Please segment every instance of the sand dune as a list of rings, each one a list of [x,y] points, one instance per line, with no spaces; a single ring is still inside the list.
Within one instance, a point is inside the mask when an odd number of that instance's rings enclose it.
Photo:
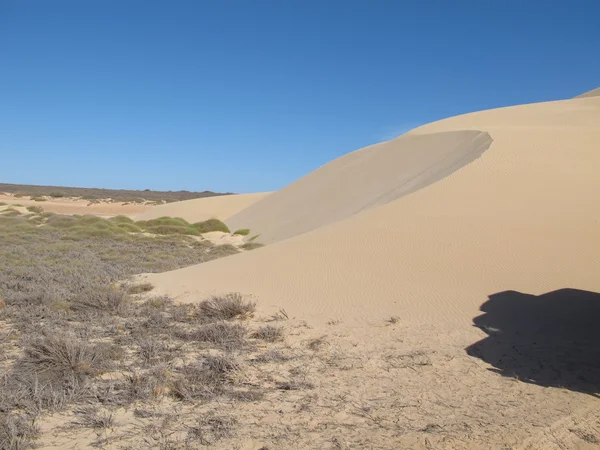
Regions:
[[[250,228],[253,234],[259,234],[261,243],[269,243],[289,238],[340,220],[374,207],[388,203],[438,180],[477,158],[489,147],[491,140],[488,134],[477,131],[452,131],[423,135],[407,135],[391,141],[378,144],[350,153],[318,169],[281,190],[250,206],[226,221],[231,229]]]
[[[197,222],[206,220],[212,218],[223,220],[246,208],[255,202],[267,196],[270,193],[255,193],[251,194],[245,194],[218,196],[195,199],[165,204],[157,206],[137,216],[135,220],[149,220],[164,216],[185,218],[188,222]]]
[[[162,288],[192,302],[198,292],[235,290],[258,296],[262,302],[288,308],[295,314],[308,315],[322,321],[335,316],[360,318],[399,314],[408,319],[466,323],[489,294],[507,290],[518,290],[533,294],[568,287],[599,291],[600,212],[597,206],[600,184],[596,169],[600,160],[600,98],[588,98],[526,105],[479,112],[451,118],[420,127],[395,141],[399,152],[404,150],[400,144],[420,135],[468,129],[488,132],[494,142],[482,156],[446,178],[411,194],[353,217],[253,252],[170,273],[153,275],[154,282]],[[338,207],[334,204],[315,205],[315,215]],[[285,215],[279,223],[284,230],[288,225]],[[377,174],[364,174],[374,179]]]
[[[597,202],[600,197],[600,96],[475,112],[422,126],[391,142],[359,151],[330,164],[274,195],[232,218],[232,223],[246,217],[265,229],[265,236],[273,240],[301,233],[254,251],[171,272],[146,276],[159,293],[168,293],[181,301],[196,302],[211,293],[238,291],[256,298],[265,318],[283,308],[289,317],[307,321],[300,328],[319,338],[326,336],[330,346],[323,366],[314,398],[325,406],[315,418],[328,424],[305,434],[306,426],[287,425],[311,441],[301,449],[331,442],[330,430],[341,429],[350,441],[380,448],[498,449],[503,448],[543,449],[594,448],[600,440],[600,403],[593,394],[600,386],[599,352],[594,318],[600,313],[600,209]],[[393,188],[430,165],[444,168],[421,189],[397,196]],[[346,194],[349,185],[343,185],[340,193],[324,182],[323,174],[344,181],[346,172],[367,189],[372,182],[380,191],[382,202],[375,192]],[[347,168],[345,162],[365,155],[364,170]],[[359,405],[367,420],[357,426],[352,411]],[[312,177],[324,194],[310,192]],[[277,204],[285,210],[279,217],[268,206]],[[271,223],[261,222],[256,212],[268,213]],[[286,209],[286,202],[306,209],[298,212]],[[366,211],[350,208],[354,197]],[[481,154],[489,134],[492,144]],[[448,148],[441,145],[440,139],[448,137]],[[553,308],[537,311],[550,301]],[[372,169],[383,168],[381,178]],[[413,165],[410,157],[423,158]],[[417,154],[415,148],[433,154]]]

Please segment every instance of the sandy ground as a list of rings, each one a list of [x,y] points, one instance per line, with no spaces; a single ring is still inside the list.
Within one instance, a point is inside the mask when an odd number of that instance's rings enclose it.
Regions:
[[[411,144],[438,133],[492,137],[492,141],[478,158],[467,158],[469,139],[452,141],[453,154],[437,153],[441,159],[454,157],[465,166],[450,164],[447,177],[437,181],[440,172],[433,171],[429,182],[414,171],[400,187],[415,180],[422,189],[394,199],[386,189],[382,193],[389,201],[338,221],[324,217],[319,228],[310,214],[290,228],[288,216],[272,217],[267,234],[275,237],[281,229],[288,238],[251,252],[168,273],[146,276],[161,291],[184,301],[199,301],[208,293],[238,291],[256,298],[264,315],[283,309],[291,316],[306,321],[311,333],[329,336],[331,350],[353,362],[348,370],[337,367],[329,379],[320,377],[311,430],[297,412],[278,420],[299,438],[284,448],[597,448],[600,441],[600,401],[596,396],[600,382],[600,337],[593,321],[600,315],[600,208],[600,178],[596,172],[600,161],[600,97],[592,97],[503,108],[454,117],[417,128],[391,143],[393,150],[364,167],[362,184],[378,183],[390,164],[395,164],[400,179],[406,176],[396,152],[416,155]],[[314,215],[319,216],[338,206],[315,201]],[[354,193],[358,213],[374,202]],[[289,188],[291,205],[307,194]],[[359,408],[364,418],[359,423],[347,408]],[[347,439],[335,447],[332,442],[341,435]],[[340,398],[338,407],[331,398]]]
[[[136,220],[149,220],[164,216],[173,217],[180,217],[192,223],[198,222],[213,218],[224,220],[251,205],[255,202],[267,196],[270,193],[254,193],[252,194],[241,194],[201,198],[172,203],[156,206],[138,215]]]
[[[109,217],[119,215],[123,215],[132,217],[152,208],[151,206],[136,204],[112,203],[104,201],[99,203],[92,204],[88,201],[69,198],[49,198],[45,201],[40,202],[31,200],[27,197],[18,198],[11,194],[0,193],[0,202],[5,203],[9,206],[15,205],[32,206],[41,206],[45,212],[51,212],[59,214],[65,214],[94,215],[104,217]]]

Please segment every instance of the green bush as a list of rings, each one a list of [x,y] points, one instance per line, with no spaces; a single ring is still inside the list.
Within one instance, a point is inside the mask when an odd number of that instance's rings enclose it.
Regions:
[[[238,230],[237,230],[232,234],[237,235],[247,236],[250,232],[250,230],[248,229],[240,229]]]
[[[6,217],[13,217],[21,215],[21,213],[17,210],[13,208],[8,208],[1,211],[0,210],[0,214],[1,214]]]
[[[47,200],[46,199],[40,196],[32,196],[31,195],[30,200],[38,202],[42,202]]]
[[[40,206],[28,206],[26,209],[31,212],[35,213],[40,214],[43,212],[43,208]]]
[[[189,226],[171,225],[155,225],[157,226],[145,227],[143,230],[149,233],[165,235],[175,234],[184,235],[200,235],[199,231]]]
[[[66,194],[62,192],[58,191],[53,191],[48,193],[48,196],[55,198],[61,198],[66,196]]]
[[[118,228],[123,230],[127,232],[136,233],[141,233],[143,230],[139,227],[132,223],[119,223],[117,226]]]
[[[158,218],[145,221],[139,221],[134,223],[143,228],[166,225],[169,226],[188,226],[190,225],[186,220],[181,218],[163,217]]]
[[[215,231],[219,231],[227,233],[230,233],[230,231],[226,224],[221,221],[217,219],[210,219],[206,221],[195,223],[191,226],[201,233],[206,233]]]
[[[126,216],[122,215],[118,215],[110,218],[108,220],[115,223],[120,224],[134,224],[135,222],[130,218]]]

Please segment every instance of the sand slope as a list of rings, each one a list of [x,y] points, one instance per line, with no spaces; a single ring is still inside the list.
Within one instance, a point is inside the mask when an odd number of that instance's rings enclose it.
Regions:
[[[206,220],[212,218],[223,220],[250,206],[253,203],[268,195],[270,193],[255,193],[251,194],[243,194],[219,196],[202,198],[170,203],[157,206],[137,216],[135,220],[149,220],[164,216],[175,217],[180,217],[192,223]]]
[[[600,160],[600,98],[594,97],[512,107],[474,113],[448,119],[415,129],[408,136],[468,129],[488,132],[494,141],[482,157],[442,180],[395,201],[318,230],[239,256],[177,271],[152,276],[155,283],[184,300],[194,301],[196,292],[235,290],[258,296],[262,302],[281,306],[300,314],[320,320],[335,316],[361,318],[397,314],[416,320],[464,321],[472,317],[488,295],[505,290],[515,290],[535,294],[566,287],[600,291],[600,236],[598,198],[600,194],[600,181],[596,171]]]
[[[298,411],[266,419],[286,426],[280,433],[293,433],[300,439],[286,448],[553,449],[596,448],[600,439],[600,400],[592,395],[600,386],[600,350],[595,319],[600,313],[600,176],[600,96],[489,110],[455,117],[420,127],[394,142],[396,152],[409,151],[402,145],[436,133],[470,130],[489,134],[493,142],[480,157],[433,184],[367,211],[253,251],[172,272],[147,276],[158,294],[167,293],[182,301],[200,301],[209,293],[238,291],[256,297],[263,318],[283,308],[293,320],[307,321],[288,336],[289,343],[305,348],[309,336],[327,341],[321,363],[305,368],[318,384],[306,397],[313,408],[310,422],[303,422]],[[338,208],[336,204],[314,205],[319,215]],[[398,156],[389,151],[390,164]],[[264,413],[252,409],[253,417]],[[274,410],[269,402],[265,411]]]
[[[407,135],[395,140],[374,145],[351,153],[337,159],[231,217],[227,222],[231,229],[250,228],[253,234],[260,234],[260,242],[266,244],[292,237],[392,201],[417,190],[442,178],[478,157],[490,146],[491,139],[486,132],[470,131],[453,131],[423,135]]]
[[[584,98],[591,97],[600,96],[600,88],[595,88],[597,89],[594,89],[579,95],[574,98]]]

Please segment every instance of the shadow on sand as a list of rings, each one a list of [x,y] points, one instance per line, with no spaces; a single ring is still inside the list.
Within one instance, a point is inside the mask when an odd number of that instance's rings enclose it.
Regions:
[[[466,348],[468,355],[479,358],[495,367],[494,371],[508,377],[514,377],[522,381],[543,386],[565,388],[598,396],[600,392],[600,293],[571,289],[562,289],[538,296],[512,291],[507,291],[491,295],[481,308],[484,314],[474,319],[474,324],[488,334],[486,338]]]

